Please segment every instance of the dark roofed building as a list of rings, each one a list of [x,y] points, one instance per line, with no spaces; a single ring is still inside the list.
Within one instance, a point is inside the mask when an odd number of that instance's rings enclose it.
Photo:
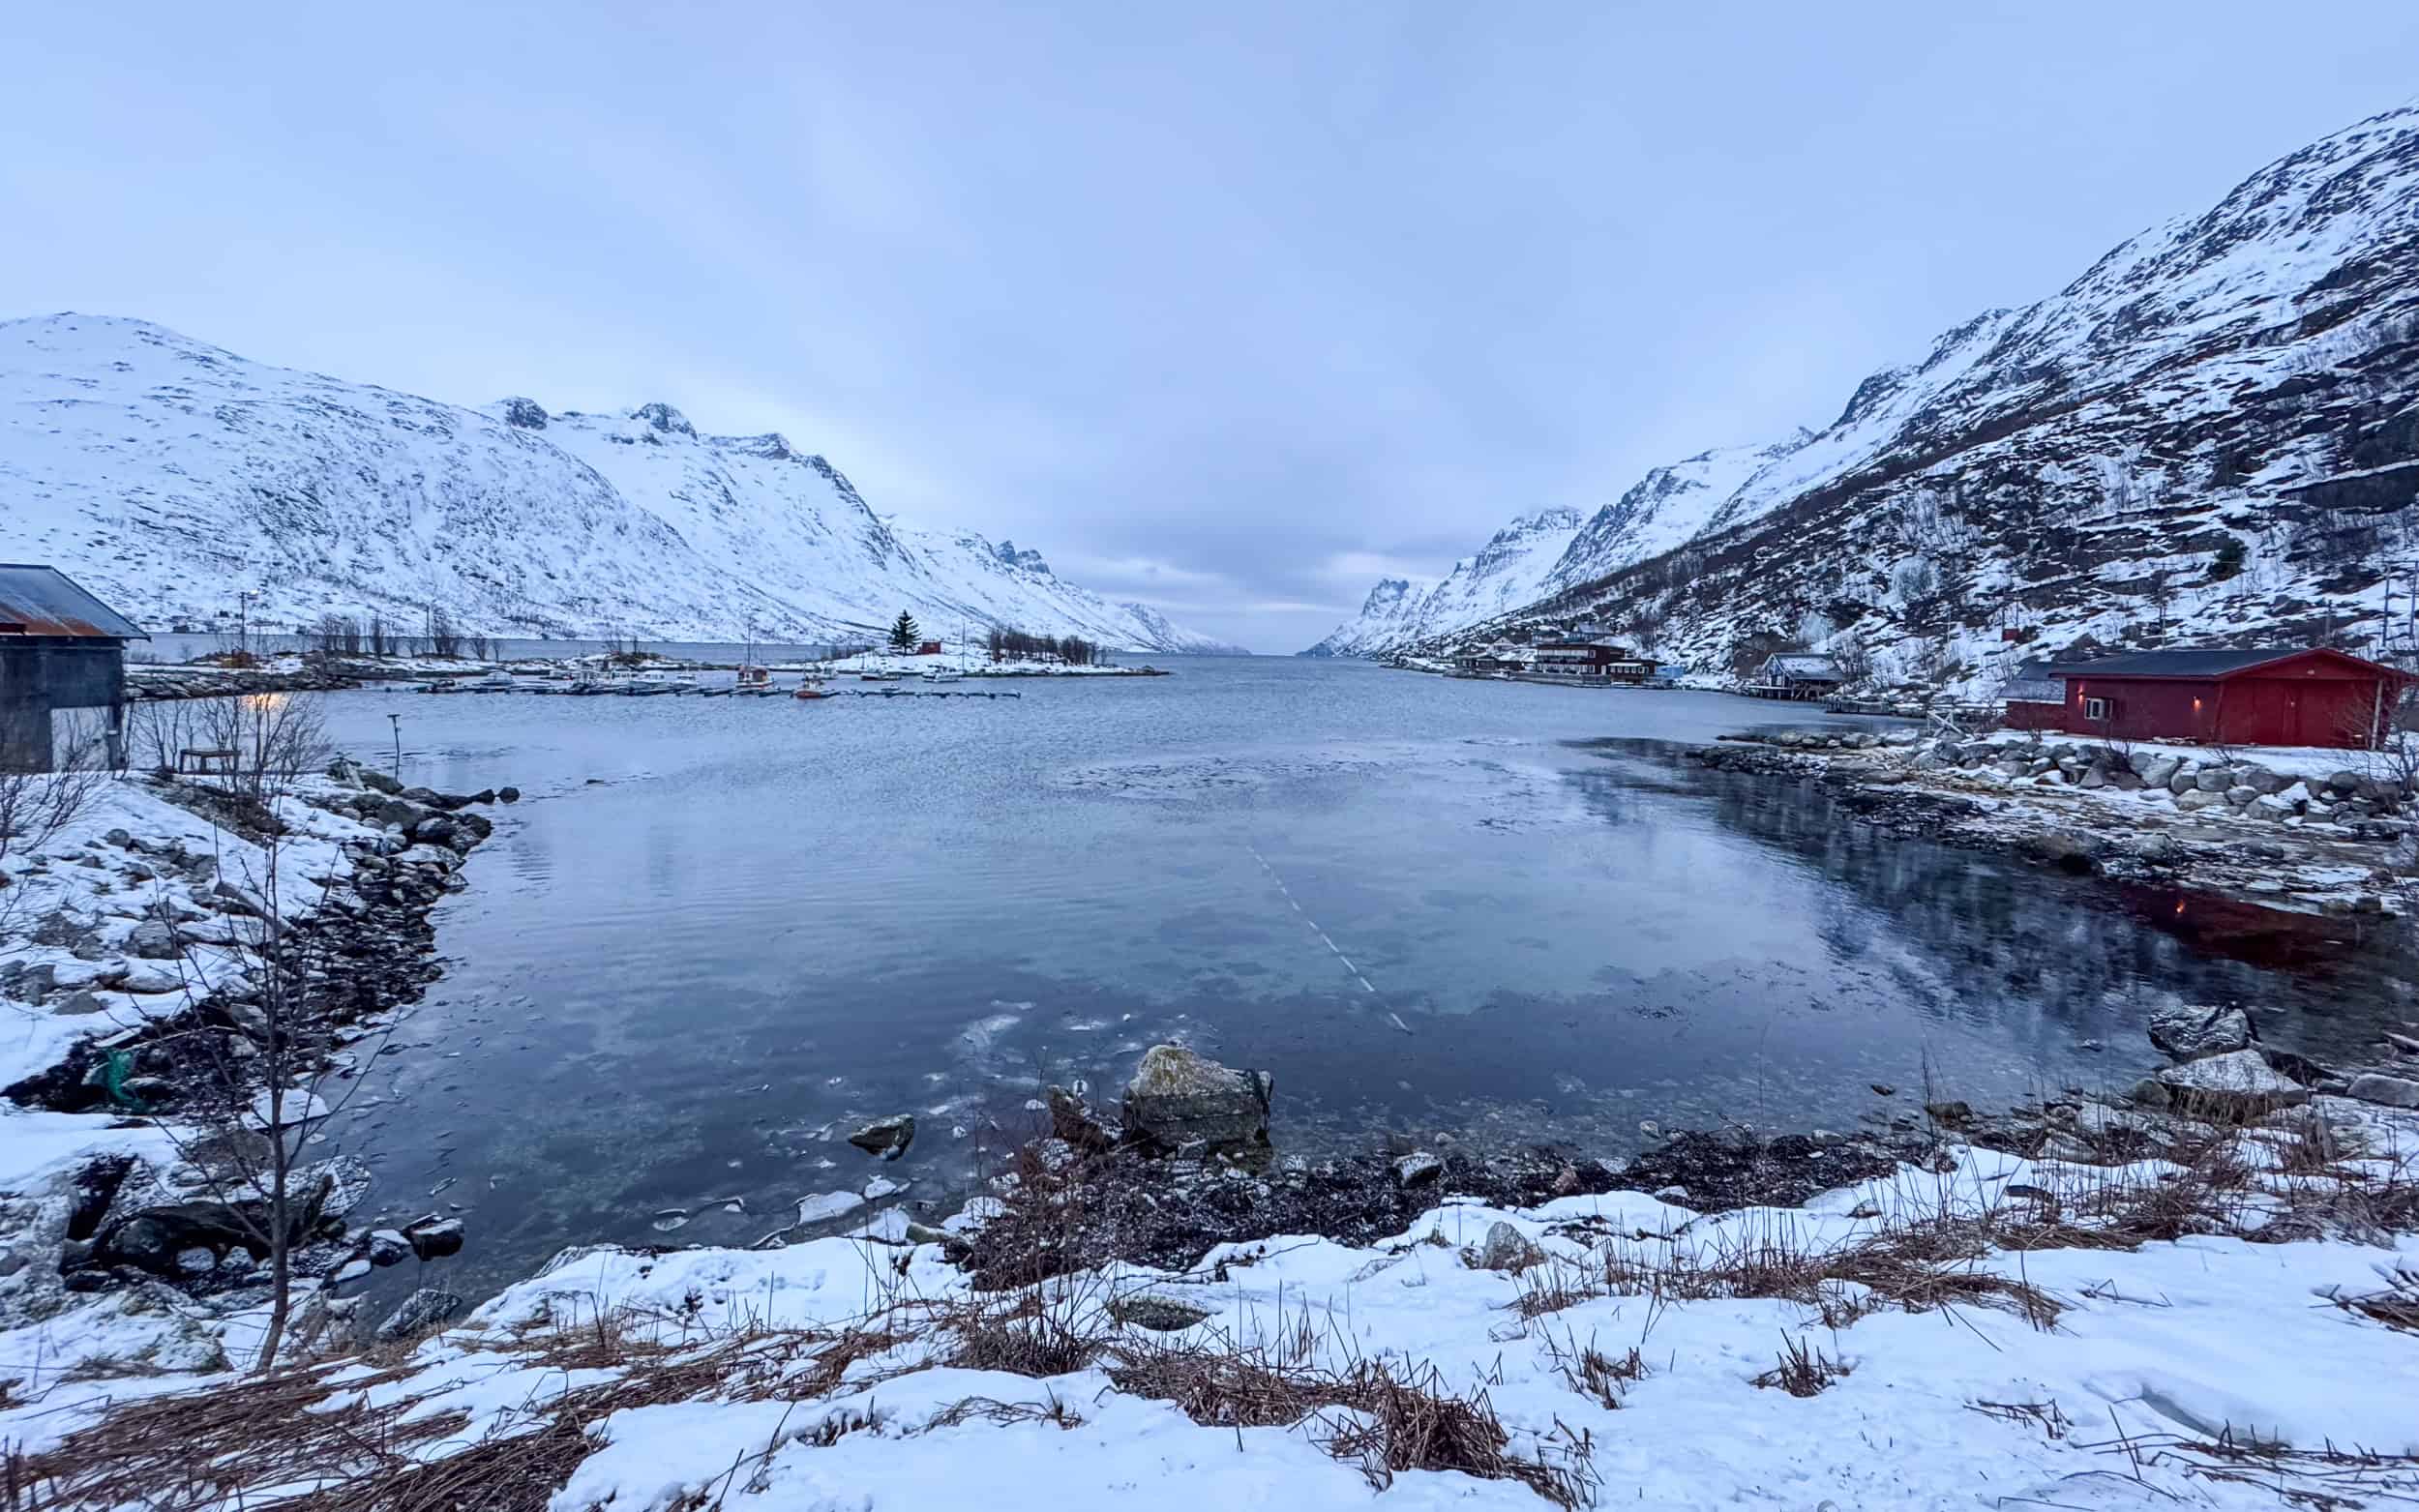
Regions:
[[[54,568],[40,565],[0,563],[0,769],[47,771],[54,761],[52,714],[59,709],[105,709],[112,765],[122,755],[125,697],[124,650],[127,640],[148,638],[141,630]]]
[[[1807,651],[1782,651],[1770,654],[1761,665],[1752,683],[1741,690],[1753,696],[1803,700],[1821,697],[1838,690],[1848,679],[1835,658],[1827,654]]]
[[[2037,658],[2017,664],[1998,693],[2004,703],[2003,723],[2007,727],[2033,730],[2064,730],[2065,686],[2063,676],[2053,671],[2049,664]]]
[[[2398,697],[2412,679],[2408,673],[2326,647],[2215,647],[2124,653],[2042,667],[2043,675],[2062,680],[2061,728],[2076,735],[2243,745],[2373,748],[2384,739]]]

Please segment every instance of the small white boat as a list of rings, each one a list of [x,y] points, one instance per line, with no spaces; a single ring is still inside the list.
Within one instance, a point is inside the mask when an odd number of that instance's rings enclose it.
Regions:
[[[921,675],[925,681],[935,683],[948,683],[962,680],[963,674],[956,669],[944,667],[932,667],[925,669]]]

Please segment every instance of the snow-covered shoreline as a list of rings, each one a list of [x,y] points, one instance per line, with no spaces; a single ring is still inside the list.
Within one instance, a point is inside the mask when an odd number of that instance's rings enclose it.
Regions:
[[[260,1331],[256,1257],[147,1275],[114,1250],[112,1236],[158,1207],[233,1201],[242,1180],[204,1169],[225,1093],[215,1079],[234,1078],[238,1103],[258,1085],[264,1035],[286,1032],[337,1046],[379,1035],[428,980],[429,906],[464,884],[462,863],[493,826],[461,799],[410,789],[341,761],[329,773],[278,778],[254,812],[217,784],[81,774],[34,782],[87,782],[93,790],[78,812],[29,850],[21,842],[0,864],[12,939],[0,971],[0,1357],[19,1362],[25,1387],[67,1375],[197,1370],[242,1358]],[[290,954],[319,942],[340,966],[324,995],[343,1004],[289,1029],[272,1029],[256,1007],[270,919]],[[329,1178],[314,1213],[331,1227],[302,1260],[305,1277],[341,1263],[351,1238],[340,1221],[368,1184],[359,1156],[314,1132],[304,1145],[311,1186]],[[346,1052],[289,1091],[288,1109],[318,1105],[320,1076],[350,1074]]]
[[[2140,743],[2121,752],[2098,743],[2012,732],[1967,738],[1918,738],[1913,730],[1857,731],[1826,727],[1734,736],[1696,753],[1702,764],[1719,768],[1820,775],[1863,819],[1943,843],[2014,853],[2064,870],[2157,882],[2275,910],[2389,920],[2410,915],[2419,853],[2410,811],[2414,798],[2366,752],[2261,748],[2227,751]]]
[[[274,1385],[222,1377],[184,1384],[218,1408],[274,1394],[284,1409],[246,1418],[220,1493],[369,1496],[459,1462],[486,1475],[543,1475],[559,1512],[701,1506],[1128,1506],[1136,1484],[1168,1483],[1201,1504],[1364,1505],[1376,1487],[1388,1504],[1944,1507],[1983,1504],[2274,1506],[2277,1488],[2407,1492],[2419,1483],[2407,1307],[2419,1307],[2419,1243],[2407,1230],[2412,1124],[2373,1109],[2326,1100],[2163,1158],[2110,1166],[2026,1159],[1971,1146],[1789,1206],[1701,1213],[1683,1191],[1575,1196],[1512,1209],[1449,1199],[1400,1232],[1359,1246],[1299,1233],[1219,1247],[1180,1272],[1117,1263],[982,1293],[942,1254],[880,1227],[772,1250],[571,1250],[401,1359],[340,1358]],[[0,1412],[0,1432],[24,1443],[28,1477],[62,1476],[60,1506],[110,1506],[106,1477],[145,1451],[96,1461],[98,1401],[69,1407],[70,1387]],[[1419,1436],[1443,1419],[1481,1438],[1456,1446]],[[156,1432],[173,1432],[178,1398],[142,1405]]]

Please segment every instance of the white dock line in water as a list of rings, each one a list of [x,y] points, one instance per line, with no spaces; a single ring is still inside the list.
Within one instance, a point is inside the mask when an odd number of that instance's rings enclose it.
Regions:
[[[1365,975],[1310,916],[1292,893],[1282,877],[1254,845],[1247,842],[1247,848],[1294,910],[1318,938],[1336,958],[1350,976],[1369,994],[1378,995],[1378,991]],[[1407,1034],[1415,1032],[1394,1012],[1389,1011],[1386,1016],[1390,1025]]]

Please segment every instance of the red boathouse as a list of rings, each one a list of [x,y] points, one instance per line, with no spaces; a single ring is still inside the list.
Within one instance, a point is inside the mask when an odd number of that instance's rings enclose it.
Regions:
[[[2232,745],[2373,748],[2381,743],[2410,674],[2330,648],[2205,648],[2128,653],[2044,668],[2047,676],[2064,680],[2061,726],[2070,734],[2124,739],[2165,740]]]

